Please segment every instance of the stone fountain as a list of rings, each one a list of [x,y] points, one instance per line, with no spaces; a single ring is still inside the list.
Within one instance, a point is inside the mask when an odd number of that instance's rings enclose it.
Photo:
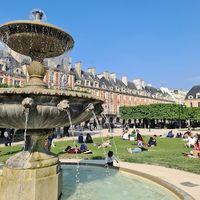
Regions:
[[[27,68],[29,76],[29,81],[24,88],[8,88],[0,89],[0,127],[9,128],[26,129],[26,133],[29,139],[25,143],[24,151],[18,153],[9,159],[7,161],[0,176],[0,198],[3,200],[54,200],[59,199],[61,195],[62,177],[62,172],[59,161],[58,156],[50,152],[45,145],[45,141],[53,128],[66,126],[70,125],[68,114],[70,112],[73,124],[78,124],[89,119],[93,116],[93,112],[98,113],[102,112],[102,100],[95,98],[89,94],[78,92],[47,89],[47,85],[43,81],[46,72],[43,63],[44,59],[58,56],[73,48],[74,42],[73,38],[67,33],[60,29],[52,25],[42,22],[43,12],[36,10],[32,13],[36,20],[12,21],[0,26],[0,39],[9,47],[13,50],[21,54],[31,57],[32,61]]]

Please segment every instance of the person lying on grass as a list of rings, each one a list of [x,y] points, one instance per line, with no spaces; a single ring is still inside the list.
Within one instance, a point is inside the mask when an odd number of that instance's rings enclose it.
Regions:
[[[107,139],[107,140],[102,143],[103,144],[98,145],[98,149],[102,148],[111,147],[111,144],[109,139]]]
[[[79,153],[88,154],[92,154],[92,151],[88,149],[85,143],[84,143],[82,144],[81,144],[80,148],[76,146],[75,147],[67,146],[64,151],[71,154],[77,154],[75,153],[81,154]]]
[[[145,140],[139,138],[138,140],[137,147],[132,149],[133,148],[129,148],[127,149],[129,153],[140,153],[144,151],[155,151],[148,148],[147,147],[149,146],[142,142]]]

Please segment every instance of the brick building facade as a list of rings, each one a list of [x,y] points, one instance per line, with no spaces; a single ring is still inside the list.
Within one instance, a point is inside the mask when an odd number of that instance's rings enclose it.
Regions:
[[[163,103],[174,103],[175,101],[168,93],[161,90],[153,87],[149,85],[145,85],[144,81],[138,79],[133,81],[129,81],[127,77],[123,76],[121,80],[117,78],[115,73],[104,72],[100,74],[96,74],[96,70],[94,67],[90,67],[86,72],[82,70],[81,62],[76,62],[72,68],[71,63],[67,63],[70,65],[64,67],[60,65],[49,66],[49,64],[45,62],[45,66],[47,70],[44,80],[48,85],[49,88],[62,89],[70,88],[70,89],[82,91],[86,91],[97,97],[101,97],[105,102],[103,105],[104,110],[103,114],[108,117],[116,118],[119,117],[119,108],[122,106],[133,106],[146,104]],[[2,57],[0,61],[0,84],[3,83],[9,85],[17,85],[22,86],[28,81],[28,76],[26,70],[26,63],[17,63],[11,55],[4,57]],[[13,68],[9,68],[8,63],[13,62],[14,64]]]

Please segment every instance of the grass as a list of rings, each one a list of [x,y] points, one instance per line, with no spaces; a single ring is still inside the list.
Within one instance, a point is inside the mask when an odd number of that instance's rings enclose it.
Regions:
[[[115,137],[114,140],[112,138],[111,141],[112,147],[105,148],[106,154],[110,150],[112,150],[116,156],[116,151],[115,146],[113,142],[117,143],[116,144],[118,154],[117,155],[120,159],[122,161],[137,163],[141,163],[157,165],[178,169],[195,173],[200,174],[200,159],[196,159],[182,156],[182,152],[188,152],[192,149],[187,149],[184,147],[184,143],[182,139],[174,138],[157,138],[158,147],[152,147],[150,148],[156,151],[146,151],[141,153],[135,154],[131,154],[127,152],[127,148],[132,148],[136,147],[136,144],[131,144],[131,142],[122,140],[121,137]],[[55,142],[56,146],[52,148],[52,152],[58,154],[60,158],[76,158],[76,154],[68,154],[62,151],[69,145],[74,146],[72,141],[58,141],[60,142]],[[78,154],[78,158],[85,159],[105,159],[105,153],[103,149],[99,149],[92,144],[87,144],[88,148],[92,150],[93,154]],[[14,147],[4,147],[0,148],[0,162],[4,162],[13,154],[17,152],[21,149],[21,146],[16,146]],[[94,143],[99,145],[102,141],[101,138],[94,138]],[[143,138],[147,141],[149,137],[147,136]],[[10,151],[11,148],[11,153]]]
[[[0,147],[0,163],[5,163],[6,160],[11,156],[21,151],[22,147],[23,146],[17,145],[15,146],[11,146],[13,147],[8,146],[4,147]]]

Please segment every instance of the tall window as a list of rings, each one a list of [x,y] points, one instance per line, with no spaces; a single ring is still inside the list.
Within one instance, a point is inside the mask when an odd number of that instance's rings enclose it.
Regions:
[[[190,103],[190,107],[193,107],[193,105],[191,101]]]
[[[14,83],[14,85],[19,86],[20,85],[20,81],[19,80],[15,80]]]

